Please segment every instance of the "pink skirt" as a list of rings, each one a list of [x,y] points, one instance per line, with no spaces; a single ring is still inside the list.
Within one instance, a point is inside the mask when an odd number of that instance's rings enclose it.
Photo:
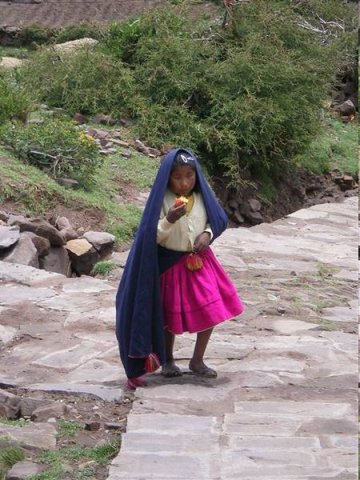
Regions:
[[[189,270],[185,264],[188,255],[184,255],[177,263],[162,274],[160,278],[161,291],[164,314],[164,327],[176,335],[185,332],[193,333],[206,330],[224,321],[242,313],[243,309],[242,303],[233,284],[216,258],[210,248],[200,254],[204,265],[200,270],[194,271]]]

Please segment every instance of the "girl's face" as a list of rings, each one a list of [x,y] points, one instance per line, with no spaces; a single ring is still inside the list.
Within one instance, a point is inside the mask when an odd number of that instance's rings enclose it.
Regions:
[[[186,196],[190,194],[193,190],[195,186],[196,180],[196,173],[195,169],[187,165],[176,167],[171,173],[169,181],[169,187],[171,191],[177,195],[182,196]]]

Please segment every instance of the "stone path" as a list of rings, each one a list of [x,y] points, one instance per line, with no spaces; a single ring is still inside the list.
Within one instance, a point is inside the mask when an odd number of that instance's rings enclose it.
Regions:
[[[208,363],[219,371],[217,380],[198,379],[187,368],[195,337],[187,334],[176,339],[176,357],[184,372],[182,378],[164,379],[159,373],[148,376],[148,387],[137,390],[120,451],[109,471],[109,480],[184,480],[277,479],[318,480],[322,479],[355,480],[357,476],[357,276],[357,199],[351,197],[341,204],[326,204],[299,211],[270,225],[264,224],[248,229],[228,230],[216,243],[214,250],[237,286],[246,306],[245,314],[215,328],[208,350]],[[125,377],[119,362],[114,330],[114,298],[117,285],[87,277],[71,279],[26,267],[0,262],[0,385],[26,387],[33,391],[42,390],[92,393],[110,402],[120,398]]]

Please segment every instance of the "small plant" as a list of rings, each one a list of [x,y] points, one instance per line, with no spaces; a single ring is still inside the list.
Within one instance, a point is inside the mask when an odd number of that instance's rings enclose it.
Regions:
[[[23,450],[19,448],[15,447],[8,447],[1,451],[0,454],[0,467],[3,467],[7,469],[11,468],[12,466],[18,462],[23,461],[25,457],[25,454]]]
[[[97,276],[97,275],[104,276],[108,275],[110,272],[116,268],[116,263],[110,260],[106,260],[104,261],[100,261],[95,264],[92,270],[92,275]]]
[[[12,119],[19,120],[24,122],[31,108],[31,105],[28,96],[23,89],[15,79],[9,75],[7,76],[0,74],[0,125]]]
[[[319,277],[323,279],[325,278],[332,277],[335,272],[336,272],[336,268],[330,265],[323,263],[319,263],[317,269],[317,273]]]
[[[83,429],[82,425],[79,424],[75,422],[60,420],[59,425],[57,437],[60,438],[71,438],[75,436],[76,432]]]
[[[7,418],[3,417],[0,417],[0,424],[4,424],[9,425],[21,427],[25,426],[29,424],[29,422],[23,418],[21,418],[17,420],[11,420]]]

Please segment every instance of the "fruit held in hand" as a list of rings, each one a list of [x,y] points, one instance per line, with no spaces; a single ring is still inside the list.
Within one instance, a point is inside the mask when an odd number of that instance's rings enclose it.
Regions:
[[[181,197],[176,198],[175,203],[175,207],[178,207],[182,205],[187,204],[189,200],[187,200],[189,199],[183,196],[179,196]]]

